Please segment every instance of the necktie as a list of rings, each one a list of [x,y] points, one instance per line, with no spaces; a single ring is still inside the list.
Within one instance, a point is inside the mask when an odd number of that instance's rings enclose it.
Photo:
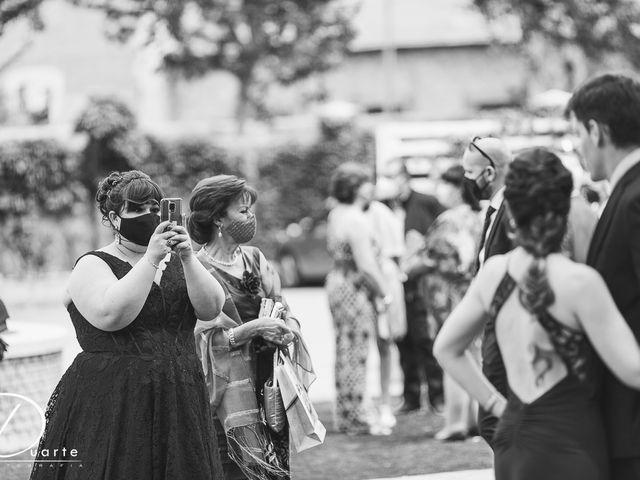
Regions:
[[[476,271],[480,268],[480,262],[479,255],[482,251],[484,247],[489,227],[491,223],[492,215],[495,213],[496,209],[489,204],[486,214],[483,226],[482,234],[478,250],[478,255],[476,267]]]

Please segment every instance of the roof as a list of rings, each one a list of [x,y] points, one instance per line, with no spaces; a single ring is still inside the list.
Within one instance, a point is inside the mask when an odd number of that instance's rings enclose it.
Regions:
[[[486,45],[493,42],[508,43],[517,43],[521,37],[521,31],[518,22],[513,18],[504,17],[499,20],[489,23],[480,11],[474,7],[472,0],[351,0],[352,3],[359,4],[360,8],[354,20],[357,35],[351,45],[351,51],[360,52],[381,50],[390,37],[395,47],[401,49]]]

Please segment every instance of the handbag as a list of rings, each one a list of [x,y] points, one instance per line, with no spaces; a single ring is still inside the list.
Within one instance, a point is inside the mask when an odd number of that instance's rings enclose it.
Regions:
[[[326,429],[319,419],[317,413],[309,399],[308,394],[298,377],[295,368],[288,355],[281,351],[280,356],[281,361],[276,370],[276,377],[279,383],[288,423],[291,443],[298,453],[323,443],[326,433]]]
[[[273,356],[273,375],[265,383],[263,389],[263,407],[265,416],[265,420],[267,424],[274,432],[278,433],[282,431],[286,424],[286,414],[281,393],[276,375],[276,371],[279,361],[279,350],[277,347]]]

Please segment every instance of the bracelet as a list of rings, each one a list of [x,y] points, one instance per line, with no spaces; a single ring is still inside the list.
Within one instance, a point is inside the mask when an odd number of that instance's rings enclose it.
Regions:
[[[229,343],[230,347],[236,347],[237,345],[233,328],[230,328],[228,331]]]
[[[152,261],[149,257],[145,256],[145,257],[151,266],[153,266],[156,270],[160,268],[159,265],[156,264],[152,262]]]

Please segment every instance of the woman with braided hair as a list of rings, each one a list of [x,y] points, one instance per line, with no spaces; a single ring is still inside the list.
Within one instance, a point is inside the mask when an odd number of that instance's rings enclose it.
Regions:
[[[640,350],[628,326],[617,309],[601,277],[592,268],[572,261],[559,252],[566,229],[572,186],[571,175],[556,155],[546,149],[533,149],[520,154],[511,164],[506,179],[505,198],[517,246],[510,254],[494,256],[486,262],[461,302],[446,321],[436,341],[435,352],[444,369],[490,412],[500,418],[492,443],[495,455],[496,480],[578,479],[583,480],[605,480],[609,478],[606,440],[598,394],[604,363],[623,383],[640,390]],[[499,394],[466,353],[467,348],[483,329],[487,318],[492,318],[498,344],[505,364],[509,389],[507,399]]]
[[[197,318],[210,323],[220,313],[224,300],[224,290],[195,257],[185,227],[160,221],[159,208],[162,193],[158,185],[141,171],[113,172],[100,182],[96,198],[105,225],[109,225],[115,235],[112,242],[79,258],[70,276],[65,303],[82,350],[65,373],[51,396],[46,415],[47,420],[31,475],[32,480],[110,479],[115,480],[148,479],[161,480],[190,479],[209,480],[222,477],[222,468],[210,419],[208,399],[203,372],[196,354],[194,332]]]

